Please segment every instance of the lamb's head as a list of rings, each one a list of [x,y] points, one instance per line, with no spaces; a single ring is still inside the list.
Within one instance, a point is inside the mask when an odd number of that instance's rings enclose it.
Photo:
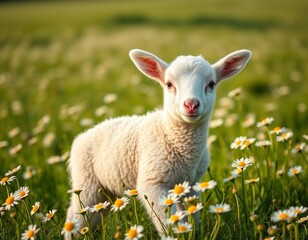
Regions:
[[[152,54],[141,50],[135,49],[130,51],[130,57],[140,71],[144,74],[160,83],[164,90],[164,109],[170,116],[178,121],[190,123],[196,123],[204,121],[209,118],[212,109],[214,104],[216,94],[215,91],[216,85],[222,80],[235,75],[243,69],[251,56],[250,50],[242,50],[231,53],[214,64],[210,64],[200,56],[181,56],[177,58],[169,64]]]

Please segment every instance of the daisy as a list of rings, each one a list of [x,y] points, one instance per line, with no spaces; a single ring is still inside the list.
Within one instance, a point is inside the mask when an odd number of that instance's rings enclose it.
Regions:
[[[193,186],[193,190],[197,191],[195,192],[199,192],[202,191],[203,192],[208,189],[213,189],[217,184],[217,182],[213,180],[211,180],[207,182],[205,181],[200,183],[198,182]]]
[[[195,204],[197,205],[192,205],[188,207],[185,213],[188,215],[193,214],[199,211],[203,208],[203,205],[200,203]]]
[[[290,207],[289,210],[295,213],[296,216],[299,214],[305,213],[308,209],[307,207],[299,206],[301,207],[295,206],[297,207]]]
[[[231,172],[231,173],[234,178],[238,177],[245,169],[246,168],[237,168],[235,169]]]
[[[42,222],[44,223],[51,220],[54,215],[57,211],[56,209],[52,209],[54,210],[50,210],[45,216],[45,218],[44,216]]]
[[[247,138],[241,146],[240,149],[243,150],[246,148],[249,148],[254,141],[255,143],[255,138]]]
[[[252,164],[252,163],[251,159],[247,158],[243,159],[245,158],[243,158],[235,160],[232,164],[232,167],[236,168],[240,168],[244,170],[249,166],[253,165]]]
[[[15,192],[14,194],[12,193],[10,193],[9,198],[8,196],[6,200],[4,204],[3,202],[3,207],[4,205],[6,210],[10,210],[11,208],[12,207],[16,205],[18,205],[18,203],[20,199],[19,195]]]
[[[245,141],[247,137],[243,136],[242,136],[235,138],[235,140],[231,143],[230,148],[232,149],[236,149],[242,146]]]
[[[80,214],[82,215],[87,213],[86,212],[89,210],[89,207],[86,207],[81,209],[77,212],[75,213]]]
[[[231,211],[231,208],[229,204],[217,204],[215,205],[211,205],[209,208],[209,212],[214,213],[223,213]]]
[[[40,202],[36,202],[34,203],[36,204],[32,205],[32,209],[30,213],[32,214],[30,215],[32,215],[37,212],[40,206]]]
[[[307,221],[308,221],[308,216],[300,218],[297,222],[299,223],[303,223]]]
[[[195,201],[197,198],[197,196],[195,195],[191,196],[189,196],[184,198],[184,202],[189,203]]]
[[[265,140],[261,140],[263,141],[259,141],[255,143],[255,146],[260,147],[266,148],[267,147],[272,145],[271,141]]]
[[[177,240],[177,238],[172,238],[174,237],[162,235],[161,240]]]
[[[273,222],[286,221],[287,221],[296,217],[296,214],[292,211],[288,209],[289,210],[280,210],[276,211],[271,215],[271,219]]]
[[[308,141],[308,135],[303,134],[305,135],[301,136],[306,140]]]
[[[121,197],[123,198],[117,198],[116,200],[111,207],[111,210],[114,211],[114,212],[123,210],[129,202],[129,199],[125,197]]]
[[[28,230],[27,230],[22,234],[21,239],[24,240],[34,240],[36,235],[40,229],[41,228],[37,228],[37,225],[29,225],[28,228]]]
[[[175,233],[177,234],[184,233],[192,231],[192,225],[187,222],[183,223],[178,223],[178,225],[172,228],[174,232]]]
[[[142,232],[144,228],[142,227],[144,226],[139,225],[135,225],[131,227],[130,228],[126,234],[125,235],[125,240],[137,240],[143,237],[143,236]]]
[[[187,181],[184,181],[183,184],[176,184],[174,188],[168,191],[168,193],[173,195],[181,197],[190,192],[191,187]]]
[[[29,187],[21,187],[15,192],[19,195],[20,199],[22,199],[28,196],[29,194],[29,190],[30,192]]]
[[[68,190],[67,193],[73,193],[77,195],[79,195],[82,191],[82,189],[70,189],[72,190]]]
[[[170,206],[174,204],[179,202],[179,198],[175,195],[168,195],[168,196],[161,199],[160,198],[159,204],[160,202],[160,205],[166,206]]]
[[[285,127],[281,128],[282,127],[275,127],[274,129],[270,131],[270,134],[274,134],[278,135],[284,132],[286,132],[287,129]]]
[[[31,178],[36,174],[36,170],[31,166],[27,166],[26,169],[26,170],[23,174],[23,178],[27,180]]]
[[[98,212],[103,209],[105,209],[111,204],[107,201],[103,202],[105,203],[99,203],[95,205],[91,208],[90,207],[90,212]]]
[[[16,146],[11,148],[10,150],[9,148],[9,153],[10,155],[14,155],[18,153],[22,148],[22,144],[20,144],[16,145]]]
[[[293,136],[293,132],[291,131],[287,131],[283,133],[279,136],[277,136],[277,141],[279,142],[283,142],[289,139]]]
[[[65,223],[63,228],[61,234],[64,235],[65,239],[72,239],[72,235],[73,235],[77,234],[80,229],[81,224],[79,220],[76,218],[74,218],[66,222]]]
[[[0,185],[6,185],[11,184],[9,183],[16,179],[16,177],[14,176],[10,176],[12,177],[5,177],[0,180]]]
[[[88,233],[89,229],[88,227],[83,227],[80,231],[81,234],[84,235],[87,233]]]
[[[251,184],[259,182],[260,178],[251,178],[253,179],[245,180],[245,184]]]
[[[210,120],[209,128],[213,128],[211,129],[217,128],[223,125],[223,120],[220,118],[216,119],[215,119],[211,121]]]
[[[237,88],[233,90],[228,93],[228,97],[231,97],[229,98],[234,97],[235,97],[240,95],[242,91],[242,88],[240,87],[238,88]]]
[[[127,189],[129,190],[124,191],[124,194],[128,196],[128,197],[133,196],[138,196],[139,193],[137,189],[131,189],[133,190]]]
[[[257,123],[257,127],[267,126],[271,124],[273,124],[271,123],[275,120],[274,119],[273,117],[269,117],[265,118],[259,122]]]
[[[223,179],[224,184],[225,183],[231,181],[232,181],[239,176],[239,174],[234,172],[235,171],[232,171],[232,175],[228,177]]]
[[[278,229],[276,225],[274,225],[270,226],[267,230],[267,232],[269,235],[273,235],[272,236],[276,234]]]
[[[284,169],[279,169],[278,171],[277,169],[276,175],[279,176],[283,175],[285,171]]]
[[[183,219],[185,216],[185,212],[181,211],[177,211],[175,214],[171,215],[169,219],[166,220],[166,223],[171,225],[176,223]]]
[[[21,169],[21,166],[20,165],[16,167],[4,174],[6,175],[4,176],[8,176],[12,175]]]
[[[303,172],[303,168],[300,166],[296,166],[291,168],[290,168],[288,172],[288,176],[291,177],[292,177],[299,174],[299,173]]]
[[[306,145],[305,143],[299,143],[301,144],[297,144],[292,150],[293,155],[294,154],[299,153],[303,151]]]
[[[269,237],[262,239],[265,240],[274,240],[275,238],[275,236],[271,237]]]

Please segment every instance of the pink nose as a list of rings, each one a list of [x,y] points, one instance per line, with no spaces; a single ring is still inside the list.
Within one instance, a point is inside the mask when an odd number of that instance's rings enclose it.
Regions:
[[[184,106],[187,112],[190,113],[195,113],[197,110],[200,104],[198,100],[196,99],[188,99],[184,101]]]

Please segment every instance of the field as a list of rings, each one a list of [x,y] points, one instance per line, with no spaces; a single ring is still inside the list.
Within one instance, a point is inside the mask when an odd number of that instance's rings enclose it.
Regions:
[[[162,106],[162,91],[159,85],[141,75],[128,58],[129,49],[138,48],[152,52],[169,63],[178,55],[202,55],[212,63],[231,52],[240,49],[250,49],[254,55],[244,71],[232,79],[225,81],[217,87],[217,99],[209,132],[211,159],[210,171],[204,177],[203,182],[215,181],[218,185],[201,193],[201,198],[186,204],[187,208],[198,201],[204,206],[200,211],[200,227],[196,228],[190,215],[187,219],[193,228],[189,232],[176,234],[172,227],[168,228],[168,235],[181,239],[264,239],[269,236],[278,239],[307,239],[308,201],[307,183],[308,137],[308,27],[308,2],[304,0],[289,0],[230,1],[226,0],[124,1],[63,1],[0,3],[0,10],[0,184],[0,239],[28,239],[23,234],[34,234],[36,239],[61,239],[70,196],[67,192],[70,188],[66,166],[72,141],[77,134],[107,118],[133,114],[141,114]],[[143,226],[143,239],[159,239],[149,218],[135,197],[131,196],[129,204],[121,211],[109,214],[100,229],[86,232],[82,239],[124,239],[131,226],[137,224]],[[249,166],[229,180],[235,160],[244,158]],[[209,208],[219,203],[230,204],[231,211],[220,213],[210,213]],[[10,205],[10,194],[18,193],[25,192],[25,197],[14,195],[17,202]],[[40,206],[35,214],[30,213],[35,202],[40,202]],[[270,141],[270,146],[258,146],[262,140]],[[6,176],[7,172],[20,165],[21,169]],[[241,136],[246,137],[243,145],[235,139]],[[28,230],[28,225],[36,225],[39,231]],[[54,209],[56,213],[48,215],[49,211]],[[111,211],[110,206],[102,211]],[[266,117],[274,120],[265,122]]]

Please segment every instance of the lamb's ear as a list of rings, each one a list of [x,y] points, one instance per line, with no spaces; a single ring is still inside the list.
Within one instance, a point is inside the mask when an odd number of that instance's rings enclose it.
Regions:
[[[138,69],[144,74],[148,77],[153,79],[157,81],[162,85],[164,85],[164,74],[168,64],[163,61],[154,55],[145,51],[137,49],[134,49],[129,52],[129,55],[132,60]]]
[[[247,50],[240,50],[232,53],[221,59],[213,65],[213,69],[214,68],[216,72],[217,82],[221,81],[221,80],[229,78],[235,75],[241,71],[245,66],[249,60],[252,54],[251,51]]]

